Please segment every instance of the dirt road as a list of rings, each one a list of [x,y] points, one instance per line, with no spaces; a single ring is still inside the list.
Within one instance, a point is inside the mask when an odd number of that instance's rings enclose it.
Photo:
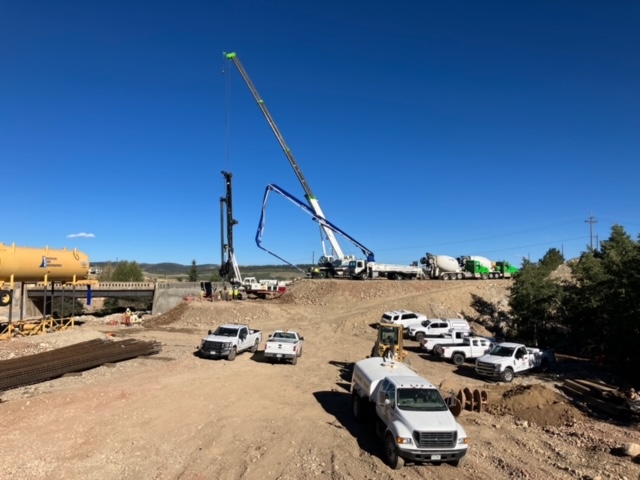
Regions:
[[[400,471],[392,471],[384,464],[380,445],[371,428],[352,420],[348,389],[352,364],[370,354],[375,332],[371,326],[386,309],[405,308],[436,316],[473,315],[472,302],[479,298],[495,305],[505,300],[508,285],[497,282],[354,282],[349,281],[299,281],[282,298],[270,301],[202,302],[186,303],[158,318],[148,317],[140,327],[112,327],[96,319],[77,329],[35,338],[16,339],[0,344],[0,360],[106,335],[161,341],[164,347],[160,355],[128,361],[47,382],[2,393],[0,432],[3,440],[0,478],[25,479],[243,479],[247,480],[368,479],[609,479],[639,479],[640,468],[631,458],[611,454],[627,442],[640,443],[640,433],[634,425],[618,425],[584,415],[556,390],[562,371],[548,376],[521,376],[509,385],[483,382],[475,376],[471,364],[459,368],[423,356],[413,341],[409,343],[411,365],[431,381],[488,390],[491,409],[485,412],[463,412],[459,418],[472,440],[466,465],[459,469],[446,465],[408,465]],[[297,365],[272,365],[263,360],[261,352],[240,354],[235,361],[199,359],[192,354],[207,330],[225,322],[245,322],[267,334],[278,328],[296,328],[306,337],[304,352]]]

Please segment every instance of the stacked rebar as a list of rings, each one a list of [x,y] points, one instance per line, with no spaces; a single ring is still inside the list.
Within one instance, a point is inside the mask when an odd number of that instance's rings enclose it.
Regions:
[[[131,339],[116,341],[96,339],[41,353],[8,360],[0,361],[0,391],[5,390],[58,378],[68,373],[80,372],[109,363],[114,363],[135,358],[159,353],[162,345],[158,342],[150,342]]]

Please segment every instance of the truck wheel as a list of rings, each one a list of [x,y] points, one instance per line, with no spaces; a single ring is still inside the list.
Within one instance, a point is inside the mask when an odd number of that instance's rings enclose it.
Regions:
[[[7,306],[11,303],[12,297],[12,296],[10,291],[2,290],[4,291],[0,291],[0,306]]]
[[[548,372],[550,369],[550,363],[548,359],[547,358],[543,358],[540,365],[540,371],[543,372]]]
[[[352,413],[355,419],[359,421],[364,418],[364,413],[362,410],[363,406],[362,405],[362,401],[359,395],[355,391],[352,395]]]
[[[300,357],[302,356],[302,348],[300,348],[297,353],[297,356]]]
[[[237,352],[236,349],[236,347],[233,347],[227,358],[227,360],[231,361],[235,360]]]
[[[514,377],[514,373],[512,369],[510,368],[506,368],[502,374],[501,376],[501,380],[508,383],[512,382],[512,381]]]
[[[416,332],[415,338],[417,342],[422,343],[424,339],[424,334],[421,332],[417,333]]]
[[[385,456],[388,464],[392,469],[397,470],[401,469],[404,465],[404,459],[399,456],[397,446],[393,437],[391,434],[387,434],[385,438],[384,447]]]
[[[459,353],[456,353],[452,355],[451,360],[454,365],[459,366],[463,365],[465,360],[465,356],[464,355]]]
[[[251,348],[250,351],[252,353],[254,353],[258,350],[259,346],[259,340],[256,339],[255,343],[254,344]]]
[[[294,355],[293,359],[292,357],[291,363],[292,365],[296,365],[298,361],[298,356],[296,355]]]
[[[488,278],[488,274],[486,273],[482,273],[481,275],[481,279],[483,280],[487,280]]]
[[[450,465],[457,468],[460,468],[464,466],[466,462],[466,455],[464,455],[464,456],[454,461],[450,462],[448,462],[449,464]]]

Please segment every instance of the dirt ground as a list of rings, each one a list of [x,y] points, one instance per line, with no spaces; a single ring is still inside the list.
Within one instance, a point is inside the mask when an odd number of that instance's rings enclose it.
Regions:
[[[489,405],[485,412],[463,412],[458,418],[472,439],[466,465],[457,469],[448,465],[408,465],[396,472],[383,463],[381,445],[370,426],[356,423],[351,416],[349,386],[352,364],[370,353],[376,333],[372,326],[386,310],[405,308],[435,317],[478,316],[471,303],[478,300],[505,307],[509,283],[496,282],[375,281],[305,280],[293,284],[282,298],[268,301],[200,302],[184,303],[162,316],[145,318],[141,326],[108,326],[108,319],[82,318],[87,322],[73,330],[0,342],[0,360],[47,350],[98,337],[155,340],[164,344],[161,353],[2,393],[0,432],[3,446],[0,462],[0,479],[243,479],[247,480],[370,479],[583,479],[639,479],[640,467],[632,457],[615,454],[627,443],[640,443],[640,432],[636,425],[590,415],[575,406],[557,389],[564,377],[575,374],[596,376],[590,365],[567,360],[549,375],[519,375],[512,384],[488,383],[476,377],[471,364],[458,367],[422,355],[415,342],[408,341],[409,363],[421,374],[443,389],[465,387],[488,391]],[[207,330],[226,322],[245,322],[266,335],[277,328],[298,329],[305,337],[304,353],[296,366],[264,362],[261,352],[240,354],[235,361],[198,359],[193,354]]]

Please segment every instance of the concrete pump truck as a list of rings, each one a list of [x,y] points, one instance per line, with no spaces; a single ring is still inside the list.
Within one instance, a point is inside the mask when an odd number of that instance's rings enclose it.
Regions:
[[[335,232],[345,235],[343,231],[337,228],[327,221],[317,198],[313,192],[292,152],[260,95],[235,52],[224,54],[225,58],[236,66],[274,133],[279,143],[304,190],[307,203],[310,209],[305,209],[319,225],[323,235],[322,243],[323,255],[319,258],[317,266],[311,269],[310,276],[328,278],[349,276],[349,263],[356,260],[355,255],[346,255],[336,237]],[[275,185],[269,185],[265,193],[265,198],[263,202],[263,216],[267,198],[270,191],[275,191],[299,206],[307,206]],[[261,245],[262,231],[264,225],[261,217],[261,222],[255,239],[259,247],[295,268],[299,268]],[[373,253],[351,237],[347,235],[348,239],[361,249],[370,263],[375,261]],[[325,240],[330,244],[330,248],[327,247]]]

